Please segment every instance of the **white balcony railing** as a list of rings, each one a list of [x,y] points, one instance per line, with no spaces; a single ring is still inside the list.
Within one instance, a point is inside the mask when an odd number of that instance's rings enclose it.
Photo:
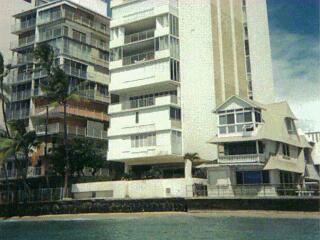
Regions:
[[[150,52],[145,52],[140,54],[128,56],[123,58],[123,65],[130,65],[140,63],[147,61],[154,60],[155,58],[155,52],[153,51],[148,51]]]
[[[127,44],[142,41],[144,40],[153,38],[155,34],[155,29],[151,29],[149,30],[148,30],[132,34],[125,36],[125,44]]]
[[[233,164],[250,163],[264,163],[265,161],[265,155],[263,154],[244,154],[242,155],[231,155],[219,156],[218,161],[219,164]]]
[[[153,97],[152,97],[140,99],[128,101],[124,101],[120,103],[116,104],[113,104],[109,106],[109,113],[115,113],[127,110],[134,109],[139,109],[147,107],[156,106],[161,106],[173,104],[180,104],[180,101],[177,96],[173,95],[165,95],[167,96]]]

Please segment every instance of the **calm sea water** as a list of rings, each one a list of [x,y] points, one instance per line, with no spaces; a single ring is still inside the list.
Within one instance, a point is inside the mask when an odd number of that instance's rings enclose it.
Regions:
[[[319,219],[300,219],[239,217],[224,217],[181,215],[177,216],[165,215],[166,216],[120,217],[116,217],[104,219],[81,219],[61,221],[0,221],[0,239],[4,240],[8,239],[13,240],[19,239],[28,240],[86,240],[90,239],[99,240],[183,240],[248,240],[262,240],[266,239],[270,240],[285,239],[291,240],[300,239],[307,240],[320,239],[319,228]]]

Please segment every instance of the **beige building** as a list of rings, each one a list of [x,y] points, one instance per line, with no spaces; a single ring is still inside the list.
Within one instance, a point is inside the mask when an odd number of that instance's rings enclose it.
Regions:
[[[299,186],[305,186],[306,182],[310,180],[317,182],[320,178],[315,169],[311,156],[312,147],[304,136],[298,134],[295,123],[296,119],[289,106],[286,102],[282,102],[269,104],[262,104],[243,97],[233,96],[217,107],[215,111],[218,117],[218,133],[209,142],[218,146],[218,156],[214,163],[201,166],[208,169],[208,196],[216,196],[221,190],[226,195],[234,196],[243,193],[259,196],[274,195],[281,194],[282,187],[286,187],[286,189],[291,189],[291,194],[296,196]]]

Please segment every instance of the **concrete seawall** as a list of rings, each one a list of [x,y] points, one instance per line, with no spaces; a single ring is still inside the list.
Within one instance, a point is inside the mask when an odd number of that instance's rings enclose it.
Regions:
[[[201,210],[265,210],[288,211],[318,212],[320,208],[320,202],[319,198],[306,199],[300,198],[286,198],[278,199],[274,198],[266,199],[194,199],[172,198],[163,198],[161,199],[143,199],[135,200],[131,199],[125,200],[109,200],[105,199],[89,200],[76,200],[53,202],[8,204],[0,205],[0,217],[25,216],[30,216],[62,214],[100,213],[119,213],[142,212],[159,212],[166,211],[179,212]]]

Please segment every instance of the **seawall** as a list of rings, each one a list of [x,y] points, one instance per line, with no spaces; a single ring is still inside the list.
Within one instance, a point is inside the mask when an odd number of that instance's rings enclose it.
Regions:
[[[276,198],[238,199],[195,199],[173,198],[163,198],[161,199],[144,199],[110,200],[106,199],[86,200],[75,200],[51,202],[31,203],[4,204],[0,205],[0,217],[25,216],[53,215],[58,214],[70,214],[93,213],[119,213],[142,212],[164,212],[162,211],[180,212],[202,210],[262,210],[291,211],[318,212],[320,208],[320,198]]]

